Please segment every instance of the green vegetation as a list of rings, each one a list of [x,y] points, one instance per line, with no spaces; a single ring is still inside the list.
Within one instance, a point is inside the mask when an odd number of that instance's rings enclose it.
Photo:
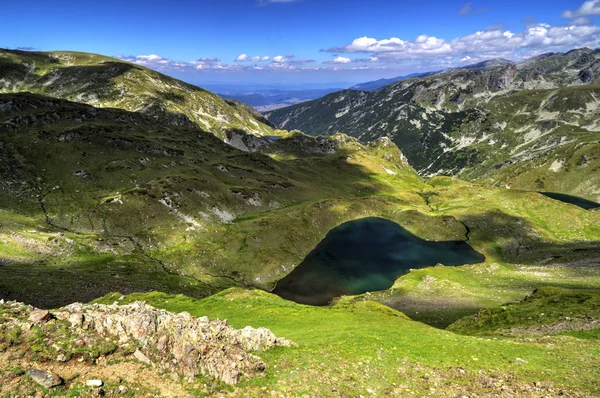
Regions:
[[[450,396],[480,394],[497,394],[501,391],[523,396],[557,395],[564,390],[595,395],[599,393],[596,381],[599,374],[593,365],[600,353],[597,343],[563,336],[529,340],[497,340],[463,336],[440,330],[410,320],[402,314],[373,302],[341,303],[332,307],[313,307],[296,304],[257,290],[231,289],[201,300],[178,295],[169,295],[162,293],[132,294],[122,298],[120,294],[108,295],[96,302],[111,304],[115,302],[124,304],[137,300],[144,300],[157,307],[177,312],[186,311],[193,315],[226,319],[234,327],[252,326],[269,328],[278,336],[289,338],[298,343],[298,347],[273,349],[259,355],[269,364],[267,377],[243,382],[237,387],[239,392],[248,395],[257,395],[266,390],[285,395],[357,396],[361,395],[394,396],[431,394],[437,396]]]
[[[270,120],[282,128],[301,130],[312,135],[327,135],[340,131],[366,142],[382,137],[390,137],[421,175],[451,175],[467,180],[528,190],[562,192],[600,202],[600,191],[598,133],[600,82],[597,77],[584,83],[576,77],[579,71],[587,68],[596,69],[598,54],[593,50],[585,48],[565,53],[558,53],[547,58],[533,58],[516,65],[509,63],[469,70],[451,70],[429,76],[401,81],[374,92],[344,90],[319,99],[272,111],[268,115]]]
[[[577,337],[582,334],[585,338],[592,338],[597,335],[600,327],[600,294],[596,292],[580,291],[574,291],[550,287],[543,287],[536,290],[522,301],[484,310],[474,316],[463,318],[450,326],[449,330],[459,333],[479,335],[486,334],[554,334],[565,333]]]

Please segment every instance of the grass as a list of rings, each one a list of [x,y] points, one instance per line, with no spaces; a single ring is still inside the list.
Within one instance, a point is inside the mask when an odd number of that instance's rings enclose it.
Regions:
[[[247,394],[273,390],[284,395],[300,396],[304,394],[329,396],[341,394],[345,396],[370,395],[405,395],[412,391],[417,394],[429,393],[429,388],[434,388],[433,380],[448,396],[452,392],[469,394],[494,392],[477,379],[478,372],[483,371],[491,378],[512,376],[517,381],[510,388],[535,381],[550,382],[558,389],[565,388],[579,392],[598,393],[596,381],[598,373],[591,365],[600,354],[600,350],[595,342],[567,337],[553,337],[543,341],[499,340],[463,336],[433,328],[411,320],[402,314],[374,302],[343,303],[332,307],[314,307],[295,304],[264,292],[231,289],[198,301],[181,295],[169,295],[161,293],[131,294],[120,300],[121,294],[109,295],[95,302],[124,304],[136,300],[144,300],[154,306],[176,312],[186,311],[194,315],[225,319],[234,327],[268,327],[278,336],[289,338],[298,343],[298,347],[273,349],[259,355],[268,362],[269,368],[267,378],[245,381],[238,389]],[[453,373],[456,368],[464,369],[465,374],[461,380],[442,379]],[[423,380],[428,373],[432,383]]]
[[[516,328],[522,329],[522,334],[526,334],[528,328],[538,328],[542,326],[548,326],[559,325],[553,331],[548,327],[546,333],[556,334],[563,333],[576,337],[580,335],[586,338],[591,338],[598,333],[597,330],[568,330],[572,328],[583,328],[600,319],[600,293],[592,291],[576,291],[551,287],[540,287],[522,301],[484,310],[474,316],[464,318],[451,325],[449,329],[457,333],[476,335],[501,333]]]

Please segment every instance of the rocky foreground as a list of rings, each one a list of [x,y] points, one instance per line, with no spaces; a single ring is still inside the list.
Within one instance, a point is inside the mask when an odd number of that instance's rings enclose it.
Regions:
[[[266,368],[266,363],[249,351],[262,351],[277,346],[292,346],[292,341],[276,337],[269,329],[247,327],[243,329],[236,329],[228,326],[226,321],[209,319],[205,317],[196,318],[185,312],[177,314],[155,308],[142,302],[137,302],[127,305],[109,305],[76,303],[51,311],[39,309],[17,302],[0,302],[0,353],[11,353],[27,357],[39,364],[38,368],[23,369],[34,381],[46,388],[52,388],[63,384],[64,376],[51,371],[53,362],[64,363],[74,360],[93,364],[111,357],[140,362],[152,368],[188,378],[194,378],[199,375],[215,378],[228,384],[236,384],[243,378],[250,378],[261,374]],[[88,387],[102,386],[102,380],[88,380]]]

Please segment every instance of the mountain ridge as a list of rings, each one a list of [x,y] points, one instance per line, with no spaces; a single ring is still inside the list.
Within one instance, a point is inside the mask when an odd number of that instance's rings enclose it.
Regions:
[[[164,123],[175,125],[196,124],[202,129],[222,137],[229,128],[240,128],[252,134],[261,135],[272,135],[272,127],[255,111],[249,110],[247,106],[231,100],[225,100],[215,94],[201,88],[165,75],[143,66],[96,54],[64,51],[36,52],[0,49],[0,93],[7,93],[25,91],[102,107],[120,108],[131,111],[141,111]]]
[[[449,175],[487,183],[531,190],[554,190],[599,201],[600,182],[593,172],[597,167],[595,136],[598,114],[596,102],[600,80],[600,51],[583,48],[564,53],[545,54],[520,63],[486,68],[453,70],[422,78],[415,78],[396,83],[372,93],[344,90],[313,101],[265,113],[272,122],[283,128],[300,130],[312,135],[325,135],[340,131],[355,137],[364,142],[386,135],[398,145],[414,167],[424,176]],[[571,179],[560,164],[573,166],[569,171],[586,174],[584,178]],[[576,149],[578,142],[585,143],[587,149],[582,152]],[[536,175],[532,170],[547,170]],[[576,186],[574,179],[583,184]]]

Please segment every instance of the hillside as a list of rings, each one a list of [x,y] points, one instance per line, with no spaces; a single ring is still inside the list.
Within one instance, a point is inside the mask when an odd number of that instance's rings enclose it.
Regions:
[[[458,333],[474,335],[537,336],[562,334],[583,338],[600,339],[600,296],[597,292],[589,291],[571,291],[566,289],[543,287],[526,296],[522,301],[484,310],[475,315],[463,318],[451,325],[448,329]]]
[[[202,296],[231,285],[248,284],[267,285],[287,271],[281,264],[298,263],[326,231],[337,223],[339,207],[356,206],[342,217],[356,217],[371,206],[371,212],[379,212],[387,204],[369,205],[370,198],[384,192],[394,192],[391,202],[404,202],[398,188],[409,190],[423,185],[394,145],[385,140],[365,146],[342,135],[323,140],[292,134],[275,141],[266,140],[263,150],[272,156],[241,152],[195,126],[162,125],[146,114],[113,109],[106,109],[30,94],[0,94],[0,122],[3,130],[0,139],[0,203],[2,215],[1,277],[0,288],[5,298],[13,297],[37,304],[53,305],[64,304],[73,291],[55,289],[52,284],[37,285],[38,280],[64,279],[67,284],[86,283],[88,287],[77,292],[83,302],[112,290],[131,291],[153,289],[180,291]],[[314,223],[314,230],[306,237],[305,223]],[[421,200],[416,194],[405,194],[414,200]],[[278,231],[284,226],[288,233],[281,236]],[[99,273],[108,275],[99,279]]]
[[[268,123],[257,113],[250,108],[234,101],[228,101],[208,91],[157,72],[142,66],[96,54],[63,51],[49,52],[35,52],[0,49],[0,93],[29,92],[91,105],[102,108],[115,108],[144,113],[160,123],[177,126],[195,124],[203,130],[222,137],[226,131],[232,128],[242,129],[249,133],[259,135],[269,135],[272,130]]]
[[[563,336],[549,336],[531,339],[495,339],[459,335],[412,321],[401,313],[373,302],[320,307],[300,305],[261,291],[230,289],[201,301],[181,295],[158,293],[123,295],[110,294],[89,305],[76,304],[45,313],[16,303],[0,303],[0,364],[0,392],[9,396],[43,394],[58,396],[182,396],[403,396],[408,395],[445,397],[468,396],[532,397],[547,396],[585,397],[598,395],[596,358],[600,355],[597,341]],[[196,345],[194,335],[210,339],[211,344]],[[172,377],[183,370],[187,377]],[[182,341],[187,343],[186,351],[180,350]],[[235,379],[218,377],[236,375]]]
[[[521,189],[562,192],[595,200],[599,200],[597,121],[599,117],[597,103],[600,78],[600,51],[580,48],[566,53],[544,54],[515,65],[507,61],[489,62],[426,77],[406,80],[372,93],[346,90],[331,94],[320,99],[267,113],[269,120],[284,129],[296,129],[315,135],[343,132],[364,142],[386,136],[399,146],[413,167],[423,176],[448,175],[498,186],[510,186]]]

